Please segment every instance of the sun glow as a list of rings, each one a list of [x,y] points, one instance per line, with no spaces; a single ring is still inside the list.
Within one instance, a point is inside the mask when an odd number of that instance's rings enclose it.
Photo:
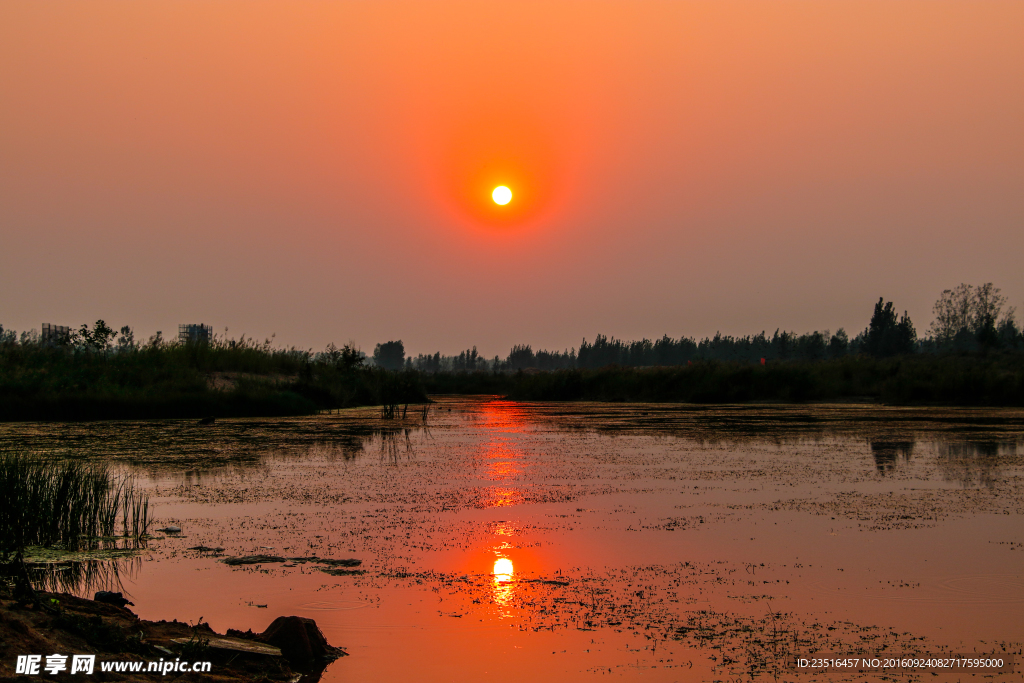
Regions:
[[[504,582],[511,581],[514,570],[512,561],[507,558],[498,558],[494,564],[493,573],[496,582]]]
[[[556,150],[555,138],[549,122],[535,121],[531,114],[502,107],[499,111],[487,105],[466,113],[448,123],[449,129],[437,132],[437,164],[430,169],[431,182],[438,182],[438,197],[452,213],[453,224],[474,230],[483,229],[485,234],[511,234],[503,230],[493,233],[492,228],[534,229],[540,219],[554,209],[554,200],[561,195],[562,180]]]
[[[512,191],[507,187],[503,185],[495,188],[492,193],[492,198],[495,203],[503,206],[508,204],[512,198]]]

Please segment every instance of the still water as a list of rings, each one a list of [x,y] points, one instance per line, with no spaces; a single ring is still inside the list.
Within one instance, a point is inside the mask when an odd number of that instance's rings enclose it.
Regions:
[[[1024,412],[1015,410],[898,409],[873,406],[700,407],[664,405],[534,404],[475,398],[439,398],[426,413],[412,408],[399,420],[384,420],[370,408],[308,418],[225,420],[208,427],[185,421],[0,426],[2,445],[41,454],[100,459],[136,474],[151,492],[157,528],[179,525],[181,534],[157,534],[144,553],[120,566],[121,581],[143,619],[207,620],[214,629],[262,630],[280,614],[314,618],[329,640],[351,654],[328,667],[323,681],[591,681],[811,680],[786,667],[797,654],[867,655],[1019,652],[1024,641]],[[230,567],[225,557],[273,555],[287,560]],[[324,560],[359,559],[363,564],[351,569]],[[968,680],[960,675],[940,675],[937,680]],[[1017,672],[996,679],[1022,680]]]

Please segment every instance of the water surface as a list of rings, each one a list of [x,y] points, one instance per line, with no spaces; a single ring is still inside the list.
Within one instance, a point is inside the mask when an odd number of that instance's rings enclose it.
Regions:
[[[264,629],[277,615],[314,617],[330,641],[352,654],[327,668],[324,681],[517,681],[802,679],[785,666],[794,653],[866,654],[1019,651],[1024,637],[1024,540],[1021,451],[1024,411],[1011,410],[896,409],[873,406],[691,406],[516,403],[482,398],[444,398],[424,413],[386,421],[369,408],[309,418],[226,420],[207,427],[184,421],[0,426],[3,445],[42,454],[101,459],[136,473],[152,492],[158,526],[178,525],[181,535],[159,535],[120,575],[143,619],[207,620],[214,629]],[[363,560],[355,571],[313,561],[227,566],[222,558],[255,554]]]

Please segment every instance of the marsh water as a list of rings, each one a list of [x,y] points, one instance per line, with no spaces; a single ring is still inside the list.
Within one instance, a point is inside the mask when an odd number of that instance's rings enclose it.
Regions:
[[[138,556],[119,560],[118,577],[142,618],[209,622],[214,629],[262,630],[278,615],[313,617],[331,643],[349,651],[324,671],[323,681],[811,680],[788,665],[799,654],[860,655],[1019,652],[1024,636],[1024,410],[889,408],[874,406],[718,406],[520,403],[474,397],[440,398],[426,411],[411,406],[400,419],[384,420],[375,409],[361,409],[307,418],[220,420],[208,427],[189,421],[1,425],[3,446],[43,455],[101,460],[135,474],[151,493],[156,527],[179,526],[181,534],[157,533]],[[225,557],[272,555],[286,560],[231,566]],[[938,680],[966,680],[970,674],[941,674]],[[354,569],[326,561],[361,559]],[[998,680],[1020,680],[1021,673],[997,675]],[[872,676],[836,674],[828,680]]]

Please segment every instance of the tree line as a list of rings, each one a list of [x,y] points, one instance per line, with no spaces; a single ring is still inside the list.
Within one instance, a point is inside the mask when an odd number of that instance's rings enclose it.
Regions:
[[[401,339],[378,344],[369,357],[351,343],[339,348],[332,343],[322,351],[275,347],[273,340],[227,339],[226,335],[206,340],[167,341],[156,335],[140,342],[128,326],[117,331],[102,320],[74,331],[17,334],[0,326],[0,419],[76,419],[310,414],[322,410],[363,405],[388,405],[426,401],[428,393],[484,393],[539,400],[551,399],[724,401],[829,399],[839,397],[873,397],[892,402],[986,403],[1015,406],[1024,402],[1024,353],[1024,337],[1004,296],[991,283],[945,290],[933,307],[935,318],[922,339],[908,315],[880,297],[864,330],[851,339],[844,330],[799,334],[783,331],[735,337],[718,334],[698,340],[688,337],[625,341],[600,335],[574,349],[535,352],[529,344],[514,345],[506,357],[483,358],[474,346],[450,357],[436,354],[407,357]]]
[[[415,370],[426,374],[488,372],[503,373],[531,370],[597,369],[608,366],[637,367],[679,366],[701,361],[764,363],[789,360],[815,361],[864,354],[878,359],[920,353],[977,352],[997,349],[1024,350],[1024,335],[1006,298],[991,282],[977,286],[964,284],[943,292],[933,306],[934,319],[924,337],[919,338],[914,325],[905,311],[900,316],[893,303],[878,299],[867,327],[852,338],[842,328],[833,333],[828,330],[800,334],[783,330],[736,337],[719,333],[699,340],[691,337],[625,340],[598,334],[592,342],[584,338],[579,347],[560,351],[534,350],[530,344],[515,344],[506,357],[483,358],[474,346],[455,355],[427,354],[407,357],[402,339],[377,344],[370,358],[351,343],[340,348],[330,343],[324,351],[274,348],[270,338],[259,344],[243,336],[239,341],[216,337],[212,347],[233,352],[233,358],[248,358],[247,368],[258,361],[261,368],[289,372],[308,365],[354,368],[366,365],[388,370]],[[82,324],[81,329],[43,339],[35,331],[19,334],[0,326],[0,347],[41,345],[97,354],[126,353],[172,346],[157,334],[146,342],[136,341],[132,328],[125,326],[118,332],[99,319],[92,328]]]
[[[698,340],[692,337],[623,340],[598,333],[592,342],[584,338],[579,347],[560,351],[534,350],[530,344],[515,344],[506,357],[483,358],[474,346],[455,355],[427,354],[407,357],[402,339],[377,344],[370,358],[351,343],[340,348],[330,343],[323,352],[293,348],[274,348],[272,338],[260,343],[243,337],[237,340],[217,336],[209,346],[223,358],[233,357],[232,365],[291,373],[308,365],[354,368],[370,366],[388,370],[414,370],[425,373],[456,372],[513,372],[524,370],[596,369],[612,365],[627,367],[680,366],[699,361],[769,362],[783,360],[822,360],[862,354],[882,358],[919,353],[967,352],[1000,349],[1024,349],[1024,335],[1006,298],[991,282],[978,286],[963,284],[942,293],[933,306],[934,319],[926,336],[919,338],[914,325],[905,311],[900,316],[893,303],[878,299],[867,327],[851,339],[842,327],[833,334],[828,330],[800,334],[783,330],[736,337],[719,333]],[[164,340],[158,333],[146,342],[137,341],[131,327],[125,326],[116,331],[100,319],[94,325],[44,338],[34,331],[17,334],[0,326],[0,348],[39,346],[100,355],[128,353],[172,347],[177,343]]]
[[[595,369],[610,366],[635,367],[681,366],[701,361],[764,363],[790,360],[811,361],[833,359],[864,354],[878,359],[921,353],[978,352],[998,349],[1015,350],[1024,349],[1024,338],[1013,308],[1007,306],[1007,300],[991,282],[978,286],[963,284],[951,290],[945,290],[933,306],[934,320],[923,338],[919,336],[906,310],[900,315],[892,302],[879,297],[866,328],[852,337],[842,328],[833,333],[827,330],[802,334],[781,330],[736,337],[719,333],[699,340],[685,336],[675,339],[666,335],[659,339],[623,340],[598,334],[591,343],[585,337],[579,347],[561,351],[535,350],[528,344],[515,344],[506,357],[488,359],[479,355],[475,346],[455,356],[446,356],[439,353],[406,357],[403,342],[399,340],[376,345],[372,361],[378,366],[393,369],[409,368],[425,373],[540,370]]]

